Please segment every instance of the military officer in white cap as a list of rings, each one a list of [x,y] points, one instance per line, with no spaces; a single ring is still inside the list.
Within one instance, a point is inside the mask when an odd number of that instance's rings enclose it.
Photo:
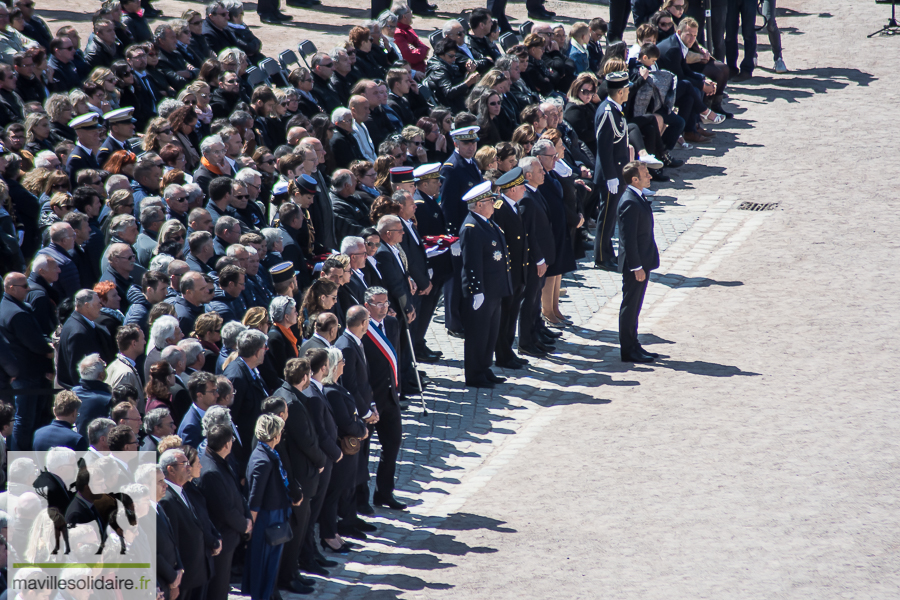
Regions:
[[[455,150],[441,168],[441,174],[443,181],[440,192],[442,210],[451,234],[458,235],[463,221],[467,216],[467,211],[463,196],[475,186],[483,181],[483,176],[474,158],[477,148],[479,126],[470,126],[451,131],[455,146]],[[454,257],[453,278],[445,284],[444,294],[445,298],[445,325],[450,335],[463,338],[463,328],[459,313],[461,294],[460,266],[458,257]]]
[[[494,387],[494,383],[502,383],[505,379],[494,374],[490,368],[499,331],[502,299],[512,294],[509,260],[504,233],[492,220],[496,195],[491,192],[491,182],[484,182],[473,187],[464,197],[470,211],[463,223],[460,233],[462,261],[462,299],[461,314],[465,330],[464,359],[465,381],[467,386],[482,387]]]
[[[97,154],[98,163],[102,167],[113,152],[121,150],[135,152],[128,140],[134,136],[136,119],[133,118],[134,107],[124,107],[103,114],[103,118],[108,126],[108,136],[103,142]]]
[[[94,169],[99,170],[100,166],[96,157],[100,146],[100,137],[101,127],[98,121],[100,116],[94,112],[89,112],[69,120],[68,126],[75,130],[78,140],[75,147],[69,156],[66,165],[66,171],[69,177],[71,188],[75,189],[77,185],[77,173],[85,169]]]

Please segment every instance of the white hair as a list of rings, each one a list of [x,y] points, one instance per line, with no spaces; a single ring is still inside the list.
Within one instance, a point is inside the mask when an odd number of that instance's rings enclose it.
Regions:
[[[46,458],[46,466],[48,470],[52,471],[57,468],[70,464],[74,464],[76,459],[76,454],[72,449],[65,447],[53,447],[48,452]]]
[[[225,145],[223,140],[220,135],[212,135],[205,138],[201,143],[201,153],[205,155],[209,149],[215,144],[220,144]]]
[[[229,246],[226,251],[226,255],[231,257],[236,256],[239,251],[248,249],[244,245],[236,243]]]
[[[332,123],[336,124],[345,118],[349,114],[351,114],[351,112],[348,108],[344,107],[337,107],[331,114],[331,119]]]
[[[178,343],[178,347],[184,352],[185,356],[186,365],[192,365],[197,362],[198,359],[203,352],[202,344],[197,340],[193,338],[186,338]]]
[[[192,202],[198,198],[204,195],[204,194],[200,186],[196,183],[188,183],[182,186],[187,195],[189,201]]]
[[[105,184],[105,188],[109,196],[113,187],[122,182],[124,182],[130,186],[129,180],[127,176],[120,174],[114,174],[110,175]]]
[[[48,268],[51,260],[55,262],[54,258],[48,255],[44,254],[38,254],[34,259],[31,267],[33,272],[37,272]]]
[[[91,290],[87,289],[82,289],[75,294],[75,303],[76,309],[84,306],[92,302],[97,296],[97,294]]]
[[[341,243],[340,249],[341,253],[349,256],[350,250],[359,246],[365,246],[365,242],[363,238],[355,236],[346,236]]]
[[[157,348],[164,348],[168,344],[167,340],[174,337],[175,331],[178,326],[178,322],[175,317],[168,315],[163,315],[154,321],[150,331],[150,344]]]
[[[167,273],[167,269],[170,263],[176,259],[169,255],[159,254],[150,261],[149,270],[158,271],[163,273]]]
[[[103,361],[98,353],[94,353],[88,355],[81,360],[78,365],[78,369],[81,380],[93,380],[95,381],[100,379],[107,364]]]
[[[462,27],[461,23],[455,19],[451,19],[446,22],[442,28],[443,37],[447,37],[453,29],[457,26]]]
[[[262,175],[257,171],[251,168],[247,167],[238,171],[234,177],[235,181],[247,184],[248,183],[252,183],[256,177],[262,178]]]
[[[202,418],[201,423],[203,436],[207,435],[209,430],[214,426],[221,425],[232,428],[232,421],[230,411],[225,406],[215,405],[208,409]]]
[[[35,168],[42,168],[51,169],[53,163],[53,159],[56,159],[58,162],[58,158],[54,152],[47,150],[38,153],[35,157],[34,164]]]

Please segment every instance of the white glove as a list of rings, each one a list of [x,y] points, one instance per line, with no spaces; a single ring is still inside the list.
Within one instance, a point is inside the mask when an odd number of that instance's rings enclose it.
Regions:
[[[607,180],[607,186],[610,193],[613,194],[617,193],[618,188],[619,184],[619,180],[616,178]]]
[[[453,256],[460,256],[461,254],[461,246],[459,240],[458,240],[452,244],[450,248],[451,252]]]
[[[484,294],[478,293],[473,298],[473,309],[478,310],[482,305],[484,301]]]

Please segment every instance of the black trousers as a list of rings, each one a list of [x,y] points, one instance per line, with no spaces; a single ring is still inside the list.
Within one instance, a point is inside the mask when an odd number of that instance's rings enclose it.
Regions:
[[[371,5],[371,10],[370,14],[372,19],[377,19],[380,14],[385,11],[390,10],[391,3],[390,0],[372,0]]]
[[[358,452],[356,455],[350,456],[345,455],[340,461],[334,464],[328,490],[325,497],[318,521],[320,528],[320,538],[325,539],[334,538],[337,533],[337,524],[340,506],[346,508],[345,497],[352,487],[356,479]]]
[[[292,507],[291,524],[293,536],[291,540],[285,544],[279,568],[279,587],[286,587],[291,581],[298,566],[301,549],[306,538],[309,521],[311,498],[305,496],[300,506]]]
[[[684,131],[696,133],[696,128],[699,122],[699,115],[706,110],[703,100],[703,94],[690,82],[683,79],[677,82],[675,104],[679,111],[678,115],[684,119],[685,124]]]
[[[334,463],[326,459],[326,464],[319,477],[318,488],[312,498],[309,505],[310,511],[308,523],[312,524],[316,523],[320,515],[329,486]],[[314,527],[307,526],[306,533],[301,550],[301,557],[303,562],[312,562],[319,553],[316,547],[317,540],[314,535]]]
[[[392,403],[380,409],[379,421],[375,425],[381,447],[381,454],[376,473],[376,494],[383,499],[392,496],[394,492],[396,464],[402,441],[402,427],[399,407]]]
[[[635,353],[640,346],[638,339],[638,320],[649,279],[649,272],[645,271],[646,276],[643,281],[638,282],[633,272],[626,269],[623,273],[623,299],[620,307],[619,322],[619,335],[621,352],[623,356]]]
[[[754,67],[753,61],[756,56],[757,36],[755,26],[757,7],[758,3],[754,0],[728,0],[725,35],[725,46],[726,62],[730,69],[736,71],[739,65],[740,71],[752,73]],[[739,52],[738,41],[738,33],[739,29],[743,39],[744,49],[744,56],[738,66],[738,59]],[[721,94],[721,89],[716,91]]]
[[[444,293],[445,326],[449,331],[459,332],[463,332],[463,325],[460,315],[460,309],[462,298],[461,276],[462,270],[462,260],[461,256],[452,256],[451,260],[453,276],[444,284],[443,294]]]
[[[417,296],[419,304],[416,310],[416,319],[410,326],[415,351],[419,352],[424,350],[425,346],[425,338],[438,303],[443,291],[444,281],[432,281],[432,289],[427,295],[421,296]]]
[[[644,147],[650,154],[654,154],[658,159],[665,152],[656,118],[653,114],[644,114],[646,115],[635,116],[629,124],[629,129],[632,124],[636,124],[640,132]]]
[[[505,14],[507,0],[487,0],[486,7],[497,21],[501,33],[513,31],[513,30]]]
[[[498,363],[507,362],[515,356],[512,347],[514,341],[521,307],[525,293],[525,286],[524,284],[513,290],[513,295],[501,299],[500,320],[497,341],[495,345],[495,356]]]
[[[237,545],[226,550],[225,548],[217,555],[213,557],[214,574],[207,587],[206,600],[227,600],[230,587],[231,569],[234,555]]]
[[[279,0],[258,0],[257,9],[257,14],[269,14],[274,13],[279,11]]]
[[[600,183],[600,212],[597,221],[594,244],[594,260],[597,265],[608,260],[614,260],[616,256],[613,248],[612,239],[617,219],[617,210],[619,199],[624,190],[621,178],[616,194],[610,193],[605,181]]]
[[[534,336],[536,323],[540,317],[540,300],[544,283],[546,278],[537,276],[537,270],[535,265],[529,265],[518,318],[519,347],[533,345],[535,340]]]
[[[467,382],[476,382],[484,379],[493,361],[493,355],[499,331],[501,298],[494,298],[486,295],[483,304],[476,310],[472,308],[472,297],[464,298],[461,311],[466,334],[464,342],[464,364],[465,378]]]
[[[608,39],[610,43],[622,40],[627,23],[631,8],[631,4],[630,0],[610,0],[609,4],[610,14],[610,20],[608,26]]]
[[[370,445],[371,438],[375,431],[374,425],[367,425],[369,436],[361,442],[358,462],[357,467],[357,475],[355,493],[355,502],[357,509],[364,509],[370,506],[370,492],[368,484],[370,478],[369,469]]]

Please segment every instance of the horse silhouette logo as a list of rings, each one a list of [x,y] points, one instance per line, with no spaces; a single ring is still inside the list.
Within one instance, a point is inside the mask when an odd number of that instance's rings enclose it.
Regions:
[[[83,457],[77,460],[78,470],[75,482],[66,487],[64,481],[44,467],[32,484],[34,491],[48,502],[47,513],[54,526],[55,546],[51,554],[57,556],[60,545],[60,537],[64,539],[66,556],[70,553],[68,529],[83,523],[95,523],[99,525],[101,542],[96,554],[102,554],[108,536],[106,527],[111,527],[120,538],[120,554],[126,554],[124,532],[117,522],[118,502],[122,502],[128,522],[134,527],[137,523],[133,500],[125,493],[110,493],[94,494],[89,487],[90,475]]]

